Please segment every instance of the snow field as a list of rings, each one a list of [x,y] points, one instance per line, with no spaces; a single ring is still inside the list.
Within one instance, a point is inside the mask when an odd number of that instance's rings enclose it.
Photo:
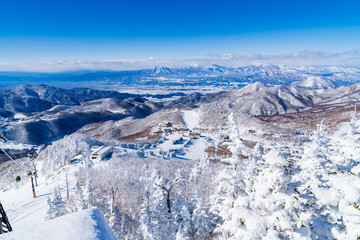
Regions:
[[[70,240],[74,239],[79,240],[116,240],[102,214],[96,208],[92,208],[63,216],[57,218],[46,222],[35,225],[34,224],[30,224],[20,229],[4,235],[2,239],[17,240],[15,239],[40,240],[58,240],[56,239]]]
[[[181,110],[181,115],[182,117],[186,127],[191,130],[199,126],[200,121],[200,117],[198,111],[199,110]]]

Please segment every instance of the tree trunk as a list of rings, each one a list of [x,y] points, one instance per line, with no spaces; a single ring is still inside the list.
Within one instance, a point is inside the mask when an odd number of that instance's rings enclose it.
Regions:
[[[114,213],[114,211],[115,205],[114,207],[115,203],[115,192],[113,189],[111,192],[111,213]]]
[[[171,209],[170,194],[170,190],[167,189],[163,187],[163,188],[166,192],[166,199],[168,211],[168,213],[171,213]]]

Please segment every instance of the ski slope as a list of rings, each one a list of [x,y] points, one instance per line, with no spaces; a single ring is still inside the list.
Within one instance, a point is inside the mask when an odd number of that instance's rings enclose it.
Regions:
[[[73,213],[50,220],[46,222],[35,224],[30,224],[20,229],[15,229],[12,233],[5,234],[0,238],[5,239],[13,239],[42,240],[54,240],[61,239],[65,240],[69,239],[84,240],[93,240],[97,239],[102,240],[115,240],[115,238],[102,215],[97,208],[93,208]]]
[[[0,235],[0,239],[4,239],[21,240],[25,239],[29,240],[54,239],[82,239],[86,240],[95,239],[115,239],[110,229],[101,213],[95,208],[89,209],[79,212],[66,215],[47,221],[44,220],[48,207],[47,201],[48,197],[52,197],[54,187],[60,185],[64,186],[66,175],[68,175],[70,193],[73,192],[75,184],[74,172],[82,165],[80,164],[73,166],[68,166],[63,168],[56,174],[48,179],[40,175],[38,179],[38,186],[35,187],[36,191],[36,198],[33,198],[31,183],[30,179],[25,178],[16,188],[5,192],[0,192],[0,199],[3,205],[12,228],[13,232],[4,235]],[[64,199],[66,195],[66,189],[61,188],[61,194]]]
[[[200,117],[198,111],[196,110],[182,110],[181,113],[181,115],[185,124],[186,128],[192,130],[198,126],[200,121]]]

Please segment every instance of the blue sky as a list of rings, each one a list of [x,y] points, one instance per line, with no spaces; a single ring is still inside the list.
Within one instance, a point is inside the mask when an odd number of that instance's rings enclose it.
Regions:
[[[38,67],[42,64],[46,71],[46,63],[72,62],[77,61],[104,61],[120,59],[195,59],[208,58],[210,54],[224,54],[228,53],[240,55],[253,54],[273,55],[307,51],[313,51],[327,53],[342,53],[360,49],[360,1],[354,0],[334,1],[330,0],[274,1],[231,1],[227,0],[219,1],[175,1],[101,0],[93,1],[71,0],[5,0],[0,2],[0,70],[10,66],[19,66],[26,63]]]

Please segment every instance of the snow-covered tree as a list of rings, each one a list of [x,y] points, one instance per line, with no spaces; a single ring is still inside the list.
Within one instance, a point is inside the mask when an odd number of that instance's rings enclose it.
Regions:
[[[120,239],[134,239],[134,232],[131,226],[131,224],[126,216],[122,214],[118,208],[116,206],[108,221],[111,229],[114,233],[117,238]]]
[[[177,226],[174,219],[175,214],[172,210],[172,201],[173,203],[172,194],[173,188],[183,180],[179,170],[175,178],[175,179],[171,181],[163,176],[159,171],[153,170],[150,176],[153,186],[148,187],[148,196],[151,200],[153,206],[146,206],[142,217],[143,225],[143,235],[145,239],[174,239],[177,230]]]
[[[79,181],[76,181],[75,192],[74,194],[70,194],[70,196],[68,200],[67,201],[67,205],[69,209],[73,212],[78,212],[76,211],[87,209],[88,207],[88,203],[86,202],[82,187],[80,186]]]
[[[46,214],[45,219],[48,220],[65,215],[69,212],[68,211],[66,208],[66,202],[64,202],[61,196],[60,191],[60,187],[55,187],[53,193],[52,199],[48,198],[48,210]]]
[[[200,198],[188,204],[184,205],[179,214],[181,216],[181,220],[179,223],[179,227],[176,235],[176,239],[197,239],[201,240],[206,239],[212,239],[212,234],[219,220],[218,216],[210,211],[210,204],[205,202],[203,199]]]
[[[93,145],[98,144],[98,141],[87,136],[79,134],[72,134],[52,143],[52,145],[48,145],[45,149],[40,152],[38,156],[38,160],[42,161],[43,164],[41,172],[46,176],[50,176],[56,171],[68,164],[76,155],[82,154],[84,158],[91,153],[90,146]]]

